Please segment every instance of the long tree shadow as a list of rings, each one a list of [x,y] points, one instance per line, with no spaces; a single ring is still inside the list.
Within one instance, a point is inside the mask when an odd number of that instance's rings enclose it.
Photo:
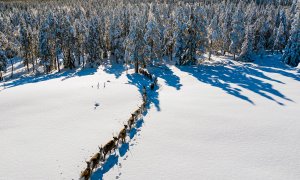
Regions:
[[[153,103],[157,110],[158,111],[160,111],[160,105],[158,97],[158,91],[156,87],[154,90],[155,91],[149,91],[150,87],[149,88],[150,80],[146,78],[142,75],[135,73],[133,74],[127,74],[128,82],[128,83],[133,85],[137,87],[139,90],[140,94],[142,94],[142,90],[144,86],[148,89],[148,100],[149,104]]]
[[[167,66],[165,65],[160,65],[162,66],[157,66],[150,68],[148,68],[150,72],[154,74],[155,76],[165,80],[165,83],[170,86],[176,88],[176,90],[180,90],[180,89],[182,85],[180,82],[180,78],[174,74],[172,70]]]
[[[297,81],[300,81],[300,70],[297,71],[297,69],[289,66],[285,64],[281,61],[281,55],[266,55],[266,56],[255,61],[255,64],[258,66],[251,66],[250,64],[251,67],[265,72],[272,73],[276,73],[281,75],[287,77],[291,78]],[[295,72],[290,72],[293,71]]]
[[[34,83],[45,81],[53,79],[62,78],[62,81],[77,76],[84,76],[96,74],[97,70],[96,68],[84,68],[86,69],[68,70],[67,70],[50,74],[41,75],[33,77],[23,77],[6,82],[5,83],[5,88],[11,88],[23,85],[25,84]]]
[[[180,70],[188,73],[196,78],[200,81],[222,89],[227,93],[246,101],[252,104],[255,104],[250,98],[242,94],[242,88],[249,90],[263,97],[275,102],[280,105],[284,105],[283,103],[278,101],[268,94],[281,98],[288,101],[293,101],[288,98],[277,90],[272,87],[274,86],[263,80],[275,81],[273,82],[282,83],[281,81],[276,80],[264,75],[263,73],[253,68],[249,68],[246,66],[236,66],[232,65],[228,66],[220,65],[200,65],[202,66],[186,67],[179,67]],[[239,86],[236,88],[232,87],[231,83]]]
[[[125,70],[125,67],[121,64],[104,64],[104,71],[109,74],[114,74],[117,79],[120,77]]]

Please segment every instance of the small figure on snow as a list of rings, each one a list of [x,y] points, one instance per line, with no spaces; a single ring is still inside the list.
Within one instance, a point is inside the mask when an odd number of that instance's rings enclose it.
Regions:
[[[99,105],[100,104],[96,102],[95,105],[94,109],[96,109]]]

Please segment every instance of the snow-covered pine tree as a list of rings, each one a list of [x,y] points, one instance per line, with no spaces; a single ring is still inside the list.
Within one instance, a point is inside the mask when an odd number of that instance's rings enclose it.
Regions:
[[[265,37],[265,32],[262,28],[259,33],[259,39],[257,45],[257,49],[256,47],[257,51],[257,53],[260,57],[264,57],[263,56],[265,53],[265,42],[266,44]]]
[[[122,29],[122,25],[120,20],[120,16],[116,15],[114,15],[111,22],[110,30],[111,50],[111,54],[114,55],[117,63],[123,59],[123,49],[122,42],[123,44]]]
[[[135,73],[138,73],[138,70],[140,66],[141,65],[145,66],[146,64],[144,60],[145,47],[144,32],[144,28],[146,25],[146,20],[147,16],[146,15],[146,11],[141,10],[140,13],[144,15],[138,17],[136,11],[131,17],[130,22],[129,33],[126,38],[124,42],[125,52],[125,58],[126,64],[134,64]]]
[[[100,48],[96,50],[99,51],[99,56],[102,61],[103,58],[107,58],[108,54],[107,53],[107,44],[108,44],[106,40],[108,39],[104,36],[108,36],[109,34],[110,33],[106,31],[109,29],[106,29],[107,25],[106,24],[107,22],[106,17],[103,13],[100,15],[102,16],[97,19],[97,27],[98,25],[96,32],[97,30],[98,35],[97,36],[99,47]],[[94,18],[96,18],[95,16]]]
[[[84,41],[84,37],[85,30],[83,26],[84,23],[82,22],[78,19],[76,19],[74,23],[75,33],[75,40],[74,49],[75,59],[78,65],[80,66],[81,64],[81,58],[83,62],[84,60],[84,47],[83,49]],[[84,65],[84,61],[82,64]]]
[[[97,18],[95,17],[90,21],[89,26],[89,30],[87,42],[87,49],[89,56],[87,62],[91,67],[93,67],[96,61],[99,60],[100,60],[101,51],[100,44],[100,40],[99,23]]]
[[[241,7],[241,3],[240,2],[236,11],[233,16],[232,23],[232,30],[230,34],[230,39],[231,43],[229,49],[230,47],[230,52],[233,53],[234,57],[234,61],[237,53],[239,53],[241,45],[241,44],[243,41],[245,32],[244,23],[244,14]]]
[[[253,32],[253,27],[250,25],[248,25],[246,31],[246,33],[244,41],[242,45],[241,53],[237,59],[238,61],[249,62],[253,61],[253,39],[254,41]]]
[[[103,52],[103,58],[107,58],[109,54],[110,51],[111,53],[111,41],[110,30],[111,22],[112,18],[109,16],[107,16],[104,21],[101,21],[105,23],[103,24],[104,28],[104,32],[103,36],[104,44],[104,48],[102,48]]]
[[[4,80],[3,79],[3,71],[6,71],[7,62],[7,58],[5,54],[5,52],[0,49],[0,81]]]
[[[170,61],[172,61],[173,57],[173,52],[175,44],[174,29],[174,22],[173,17],[170,17],[166,20],[165,27],[163,34],[163,49],[164,55],[168,56]]]
[[[175,9],[175,22],[174,33],[173,37],[175,38],[174,53],[173,57],[178,57],[179,59],[179,60],[178,64],[181,65],[183,61],[183,56],[182,56],[187,45],[185,40],[184,37],[184,32],[187,28],[187,23],[189,19],[188,15],[183,9],[183,7],[179,7]]]
[[[55,33],[54,31],[55,35],[55,56],[57,57],[55,57],[58,70],[60,73],[60,68],[59,55],[62,54],[63,42],[63,27],[62,29],[63,23],[62,17],[61,15],[59,16],[55,19]]]
[[[291,66],[296,67],[300,62],[300,9],[298,9],[296,14],[295,14],[291,29],[290,34],[290,36],[287,44],[285,48],[284,53],[282,58],[285,63]]]
[[[224,13],[223,13],[221,17],[222,21],[221,28],[222,33],[221,31],[222,41],[222,50],[224,56],[225,54],[225,53],[230,51],[229,47],[231,42],[230,41],[231,22],[232,17],[231,14],[231,9],[229,5],[227,5]]]
[[[285,42],[287,42],[288,38],[288,26],[287,21],[286,14],[284,9],[282,9],[280,14],[280,18],[283,28],[283,35],[285,39]]]
[[[44,67],[44,71],[47,73],[51,72],[50,71],[50,61],[51,51],[49,43],[50,39],[50,34],[49,36],[50,31],[50,27],[49,26],[48,21],[45,20],[42,25],[39,32],[39,52],[41,59],[41,61]]]
[[[64,67],[67,68],[71,69],[75,68],[74,52],[75,36],[75,31],[71,21],[70,16],[66,15],[65,15],[63,19],[63,23],[62,32],[63,42],[62,46],[64,57]]]
[[[36,62],[36,57],[37,59],[36,53],[37,55],[36,50],[36,45],[37,41],[36,37],[35,33],[36,34],[35,30],[33,30],[33,26],[29,26],[28,29],[28,34],[29,50],[29,61],[32,65],[32,72],[35,72],[35,68],[37,63]]]
[[[187,27],[183,33],[186,46],[182,55],[182,61],[178,64],[181,65],[196,64],[197,62],[197,55],[199,55],[203,54],[206,50],[208,44],[207,33],[206,24],[207,26],[206,19],[206,15],[205,10],[199,7],[198,8],[192,9],[191,10],[189,21],[187,23]]]
[[[280,15],[281,17],[281,8],[280,10],[281,6],[278,6],[276,15],[275,20],[275,27],[278,28],[279,28],[279,27],[281,20]]]
[[[55,30],[56,28],[55,23],[55,19],[54,15],[52,11],[50,11],[50,12],[47,19],[49,27],[48,36],[48,41],[50,56],[49,68],[50,71],[55,70],[57,69],[56,58],[56,35]]]
[[[205,9],[200,7],[196,7],[195,10],[195,18],[193,22],[194,25],[192,26],[194,27],[196,31],[196,35],[194,39],[195,40],[196,50],[196,54],[200,56],[201,55],[202,55],[207,51],[208,45],[208,40],[207,25],[208,27],[207,20],[207,14]],[[195,64],[197,62],[192,62],[192,64]]]
[[[7,49],[8,45],[8,43],[9,43],[6,35],[0,31],[0,50],[5,51]]]
[[[137,28],[135,20],[130,22],[129,33],[126,38],[124,42],[125,52],[125,61],[127,65],[131,64],[134,60],[138,59],[135,57],[137,56],[136,47],[135,40],[136,42],[137,36]],[[135,69],[135,72],[138,73],[138,69]]]
[[[286,44],[285,32],[284,31],[284,26],[282,22],[280,22],[279,29],[278,27],[274,43],[274,48],[272,49],[277,50],[278,53],[280,51],[282,54],[282,51],[284,48]]]
[[[146,25],[146,31],[144,35],[145,45],[145,60],[150,64],[154,64],[155,61],[161,59],[162,55],[161,39],[160,38],[161,36],[159,27],[153,13],[150,11],[148,15],[148,21]]]
[[[213,51],[218,51],[221,47],[221,32],[220,27],[218,23],[218,17],[215,15],[212,20],[209,26],[209,32],[208,30],[209,36],[209,60],[211,59],[211,55]]]
[[[20,38],[21,50],[23,57],[23,61],[24,65],[26,65],[27,70],[29,73],[29,59],[30,51],[29,40],[29,36],[28,32],[27,27],[24,20],[22,22],[21,20],[20,31]]]
[[[164,27],[163,24],[163,20],[161,16],[162,14],[162,5],[154,3],[151,3],[149,11],[152,12],[156,22],[157,28],[159,30],[160,38],[159,36],[160,42],[158,43],[162,44],[163,36]]]

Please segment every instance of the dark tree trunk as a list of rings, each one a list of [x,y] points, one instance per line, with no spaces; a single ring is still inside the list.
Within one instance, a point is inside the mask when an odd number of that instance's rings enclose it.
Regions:
[[[212,48],[212,42],[211,40],[210,45],[209,56],[209,60],[211,60]]]
[[[35,71],[35,63],[34,58],[32,53],[31,55],[31,61],[33,66],[32,69],[33,74]]]
[[[83,69],[85,66],[85,60],[84,53],[82,57],[83,57],[82,64],[83,62]]]
[[[11,77],[13,77],[13,72],[14,70],[13,63],[12,59],[10,59],[11,65]]]
[[[135,63],[135,73],[138,73],[139,65],[138,60],[136,60]]]
[[[56,56],[56,60],[58,71],[59,73],[60,71],[60,67],[59,60],[58,56]]]
[[[28,60],[26,60],[26,65],[27,71],[29,74],[29,65]]]
[[[78,64],[80,67],[81,63],[81,59],[80,61],[81,55],[80,51],[78,54]]]

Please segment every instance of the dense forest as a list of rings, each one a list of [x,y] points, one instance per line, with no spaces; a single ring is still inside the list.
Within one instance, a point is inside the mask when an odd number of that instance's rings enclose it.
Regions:
[[[263,57],[265,53],[282,53],[282,61],[291,66],[297,66],[300,60],[300,0],[272,1],[260,0],[252,1],[222,0],[208,1],[186,0],[178,1],[172,0],[160,1],[138,0],[64,0],[62,1],[32,1],[0,2],[0,72],[5,71],[9,65],[14,63],[13,57],[21,57],[24,65],[29,73],[35,73],[41,66],[44,73],[59,71],[63,68],[71,69],[81,67],[95,67],[102,64],[107,57],[113,57],[113,63],[120,63],[134,66],[136,71],[141,67],[145,67],[157,64],[162,64],[167,61],[174,61],[179,65],[190,65],[197,64],[199,59],[204,53],[208,53],[208,60],[212,55],[222,55],[231,54],[236,61],[252,61],[253,53]]]

